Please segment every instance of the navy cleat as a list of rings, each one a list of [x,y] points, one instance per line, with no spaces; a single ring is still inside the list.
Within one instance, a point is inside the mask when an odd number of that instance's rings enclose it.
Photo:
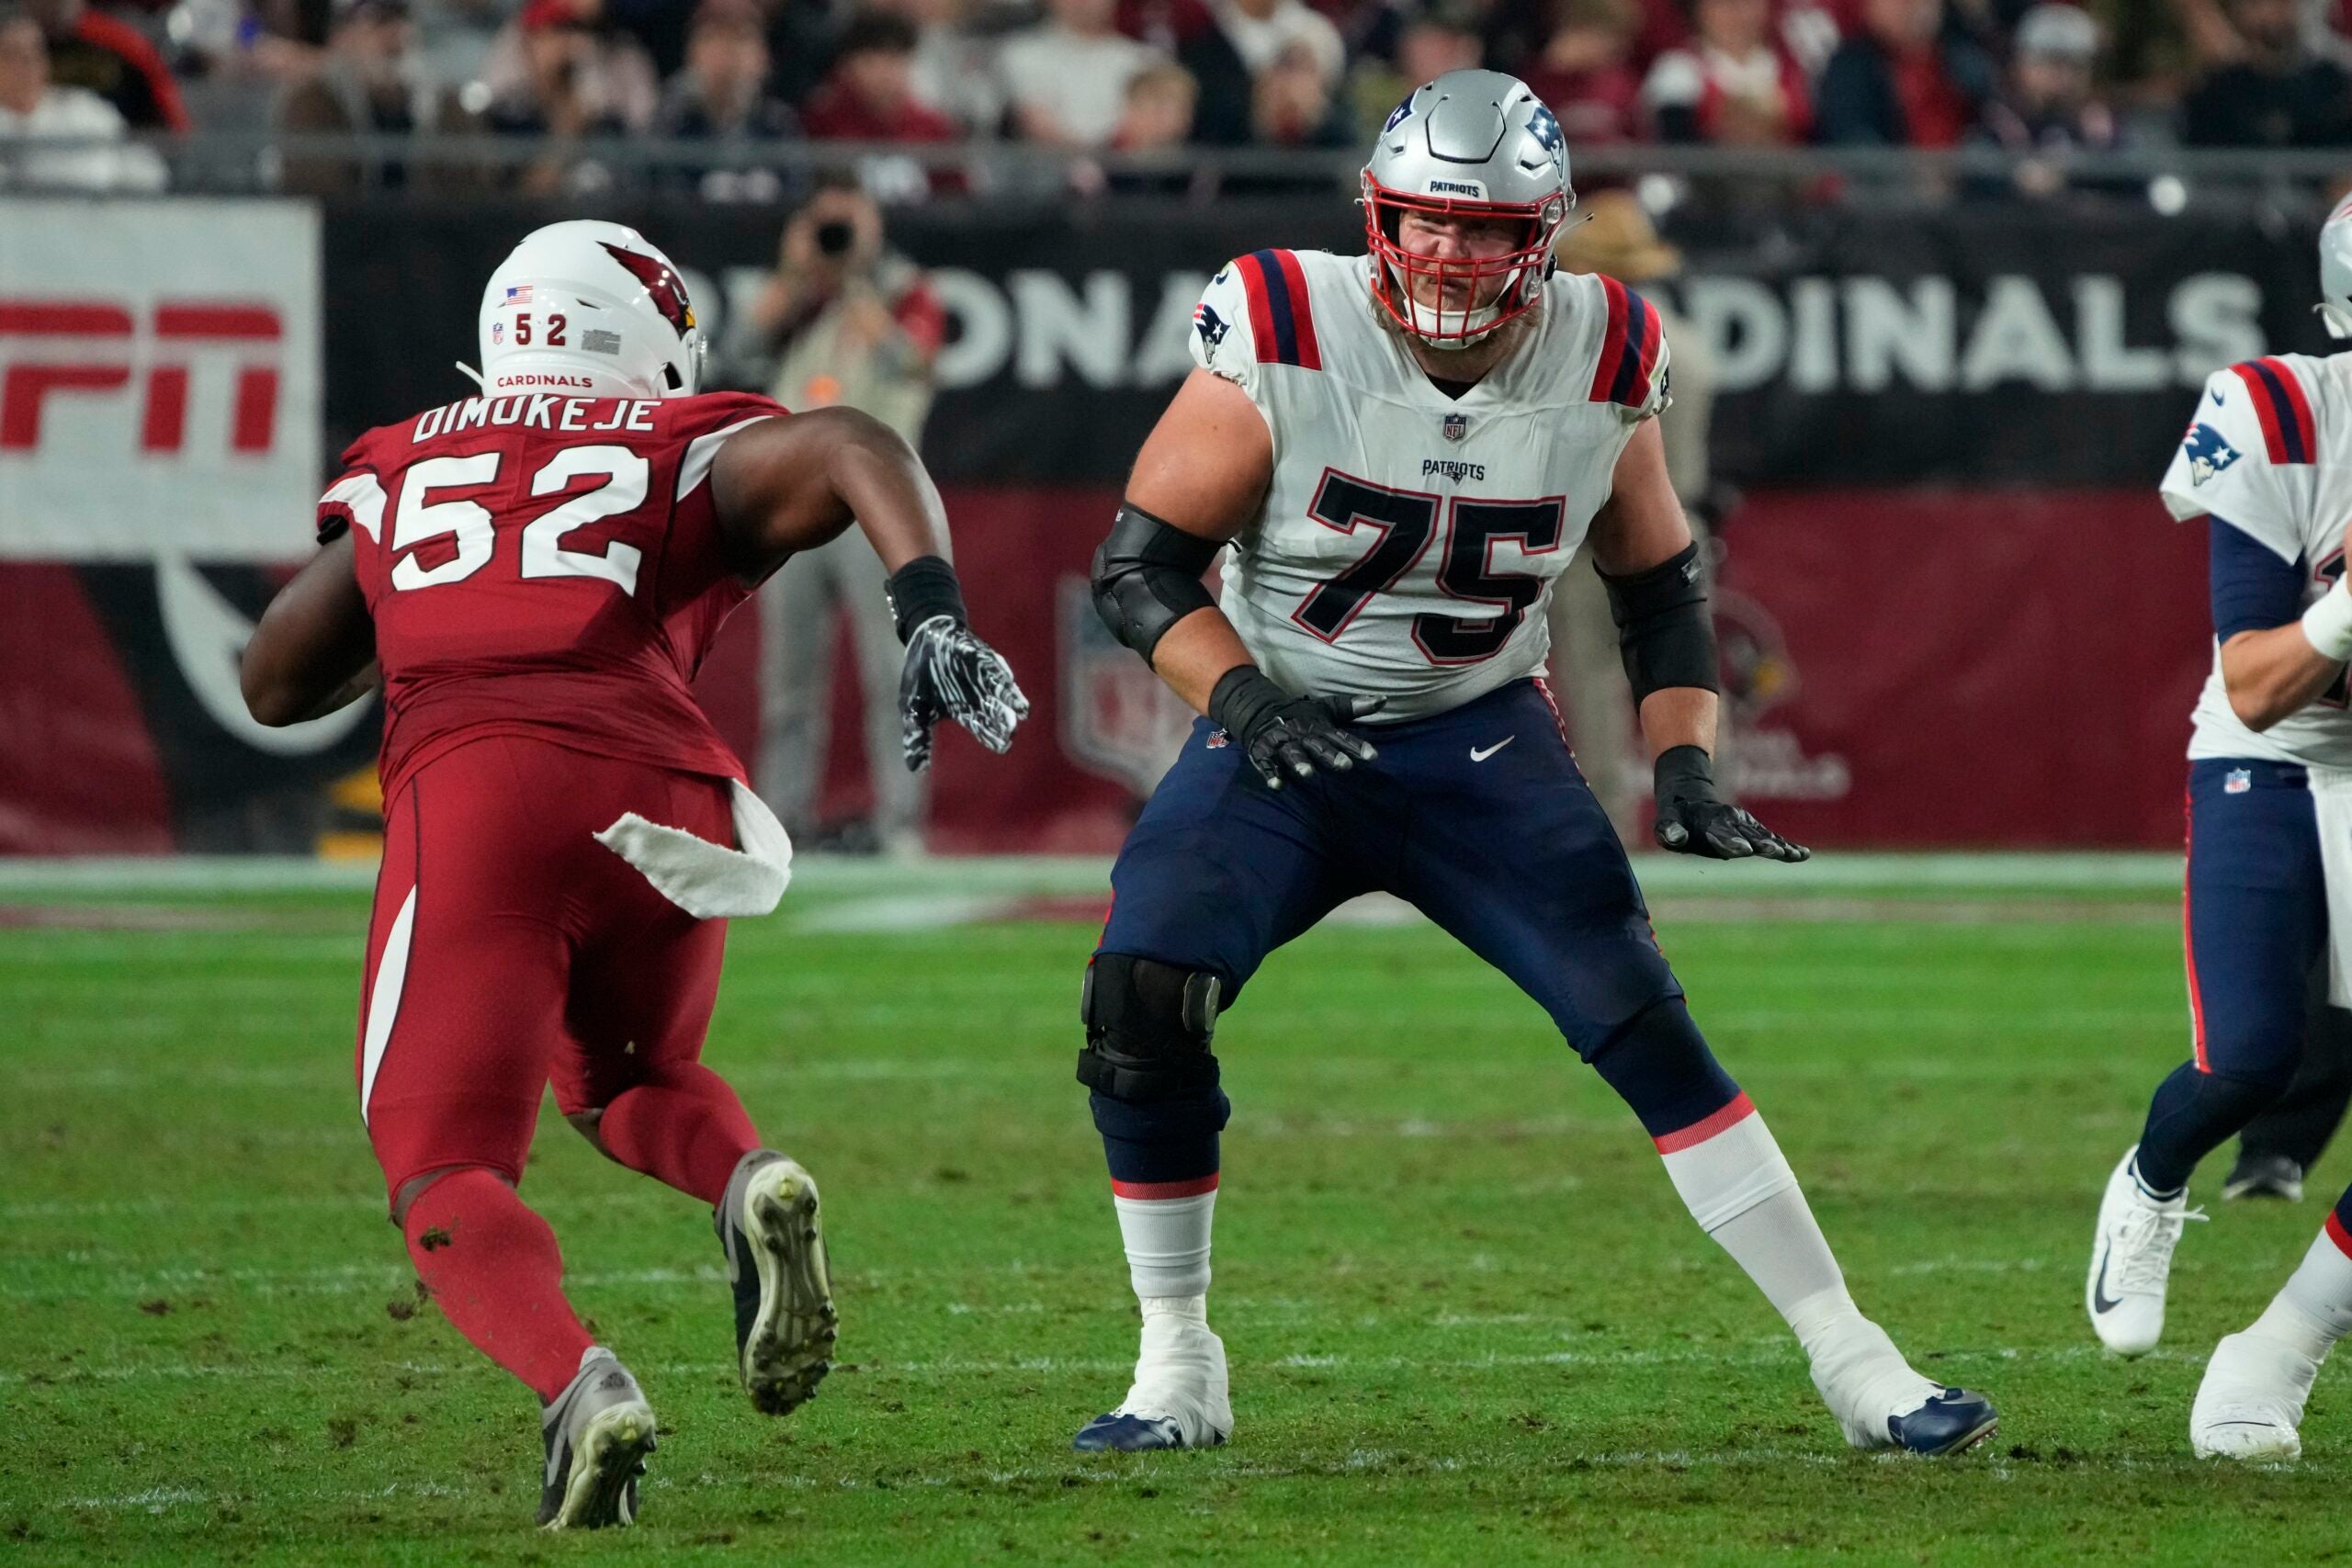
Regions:
[[[1990,1400],[1983,1394],[1955,1387],[1945,1387],[1910,1413],[1890,1416],[1887,1428],[1894,1446],[1912,1453],[1927,1457],[1956,1455],[1994,1436],[1997,1429],[1997,1412]]]
[[[1173,1417],[1151,1417],[1115,1411],[1093,1417],[1073,1438],[1072,1450],[1082,1452],[1140,1452],[1188,1448],[1180,1425]]]
[[[1226,1359],[1222,1340],[1207,1326],[1204,1298],[1148,1299],[1142,1303],[1141,1345],[1133,1384],[1117,1407],[1089,1421],[1073,1438],[1074,1450],[1133,1452],[1216,1447],[1226,1443],[1234,1427]]]

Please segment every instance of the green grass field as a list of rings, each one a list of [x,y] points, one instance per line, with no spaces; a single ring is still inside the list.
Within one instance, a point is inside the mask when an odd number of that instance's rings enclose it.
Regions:
[[[2332,1157],[2301,1206],[2222,1207],[2183,1244],[2167,1348],[2137,1364],[2101,1360],[2078,1306],[2092,1207],[2155,1081],[2185,1051],[2176,908],[2159,873],[2086,889],[2028,866],[1981,878],[1946,864],[1837,881],[1835,857],[1799,871],[1745,866],[1663,883],[1659,928],[1718,1051],[1771,1120],[1862,1300],[1924,1370],[1993,1392],[2005,1412],[1997,1441],[1954,1463],[1855,1456],[1843,1448],[1778,1319],[1686,1217],[1639,1127],[1509,985],[1423,925],[1329,925],[1273,959],[1218,1036],[1232,1098],[1212,1312],[1233,1358],[1237,1440],[1218,1452],[1080,1459],[1068,1437],[1124,1391],[1135,1329],[1099,1153],[1072,1071],[1087,871],[1039,873],[1062,903],[1005,904],[1022,872],[808,874],[777,919],[738,926],[707,1057],[823,1184],[843,1328],[839,1366],[816,1402],[783,1424],[755,1417],[732,1384],[727,1294],[705,1210],[600,1160],[548,1111],[525,1190],[563,1236],[576,1303],[642,1377],[666,1428],[635,1532],[555,1540],[530,1529],[539,1458],[534,1402],[422,1308],[353,1107],[350,1060],[364,894],[0,883],[0,1560],[29,1562],[512,1562],[762,1559],[813,1562],[2308,1562],[2347,1551],[2340,1501],[2352,1476],[2352,1389],[2324,1378],[2297,1468],[2218,1469],[2188,1457],[2186,1412],[2211,1342],[2256,1312],[2304,1248],[2351,1162]]]

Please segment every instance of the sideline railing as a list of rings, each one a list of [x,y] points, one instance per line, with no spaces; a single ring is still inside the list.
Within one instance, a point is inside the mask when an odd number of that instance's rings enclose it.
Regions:
[[[647,191],[769,203],[792,200],[822,171],[853,168],[885,198],[1069,200],[1072,196],[1190,200],[1353,191],[1361,153],[1241,146],[1089,156],[990,140],[939,145],[690,140],[649,136],[559,138],[437,133],[332,135],[214,129],[186,137],[143,136],[127,143],[68,140],[0,141],[0,190],[73,190],[96,185],[91,155],[126,145],[145,148],[161,160],[169,191],[203,194],[364,190],[420,195],[531,190],[556,198]],[[1955,200],[2018,199],[2020,173],[2064,198],[2132,202],[2173,214],[2195,205],[2254,202],[2294,210],[2331,199],[2352,181],[2352,151],[2265,151],[2144,147],[2111,152],[2019,156],[1990,146],[1932,152],[1894,148],[1777,149],[1630,145],[1592,148],[1571,157],[1577,186],[1647,182],[1657,207],[1695,192],[1706,200],[1940,206]]]

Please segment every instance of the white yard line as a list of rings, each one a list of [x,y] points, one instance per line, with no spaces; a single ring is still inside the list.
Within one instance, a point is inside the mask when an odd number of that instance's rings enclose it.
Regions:
[[[1644,887],[1653,894],[1794,897],[1819,890],[1866,887],[1944,890],[2032,888],[2177,892],[2182,857],[2171,852],[1883,853],[1830,852],[1801,867],[1732,865],[1672,856],[1645,855],[1636,865]],[[374,883],[374,864],[290,857],[175,857],[0,858],[0,896],[23,902],[45,894],[363,891]],[[811,854],[795,860],[795,889],[802,893],[935,897],[949,895],[1089,895],[1108,890],[1109,859],[1091,857],[944,857],[915,863]]]
[[[115,1093],[166,1084],[356,1096],[347,1064],[339,1059],[310,1067],[237,1066],[168,1055],[137,1064],[67,1068],[0,1068],[0,1092],[74,1091]],[[725,1065],[724,1077],[742,1088],[777,1088],[807,1083],[901,1082],[914,1089],[959,1083],[1064,1082],[1057,1044],[1050,1060],[975,1061],[876,1058]],[[1773,1061],[1759,1081],[1816,1078],[2017,1083],[2022,1080],[2144,1074],[2140,1062],[2067,1058],[1926,1058],[1842,1062]],[[2033,1015],[2037,1032],[2105,1035],[2130,1031],[2148,1031],[2165,1043],[2186,1031],[2178,1009],[2169,1003],[2144,1009],[2062,1009]],[[1898,1038],[1982,1032],[1983,1020],[1975,1014],[1941,1015],[1923,1008],[1839,1010],[1834,1021],[1838,1032],[1875,1031]],[[1734,1005],[1710,1008],[1705,1023],[1716,1040],[1736,1041],[1742,1033],[1821,1032],[1826,1025],[1819,1011],[1746,1009]],[[1443,1065],[1448,1079],[1502,1077],[1520,1080],[1555,1066],[1566,1079],[1583,1069],[1564,1051],[1535,1058],[1450,1060]],[[1239,1073],[1287,1078],[1325,1077],[1360,1078],[1370,1057],[1324,1061],[1275,1059]],[[1409,1137],[1437,1136],[1450,1126],[1466,1131],[1493,1128],[1496,1119],[1470,1117],[1452,1121],[1372,1117],[1358,1122],[1363,1130]],[[1603,1125],[1598,1119],[1563,1119],[1557,1130]],[[309,1134],[281,1131],[268,1141],[309,1142]],[[1529,1038],[1542,1038],[1541,1023],[1529,1026]],[[1541,1120],[1510,1124],[1541,1130]],[[1258,1125],[1245,1111],[1240,1126]]]
[[[1028,1485],[1117,1491],[1180,1486],[1185,1482],[1323,1480],[1366,1474],[1440,1475],[1505,1471],[1532,1478],[1594,1469],[1683,1471],[1835,1468],[1849,1462],[1904,1464],[1913,1461],[1893,1453],[1860,1456],[1774,1444],[1724,1450],[1679,1449],[1584,1451],[1564,1444],[1535,1458],[1520,1451],[1461,1455],[1357,1448],[1338,1460],[1286,1463],[1241,1458],[1233,1449],[1182,1457],[1182,1474],[1149,1461],[1097,1463],[1074,1457],[1050,1463],[992,1467],[962,1473],[834,1477],[717,1475],[707,1471],[683,1477],[654,1471],[641,1484],[645,1492],[956,1489]],[[515,1507],[513,1493],[494,1495],[485,1486],[395,1483],[378,1488],[276,1487],[264,1492],[162,1486],[137,1493],[65,1498],[62,1506],[84,1512],[161,1514],[173,1507],[331,1502],[357,1507],[403,1497],[493,1499],[502,1507]],[[2213,1463],[2182,1454],[2077,1456],[2070,1468],[2094,1473],[2207,1476]],[[1998,1450],[1967,1466],[1997,1483],[2013,1479],[2016,1472]],[[2259,1466],[2261,1470],[2289,1472],[2290,1466]]]
[[[1363,1356],[1346,1354],[1296,1354],[1258,1361],[1236,1360],[1237,1371],[1266,1374],[1306,1371],[1457,1373],[1569,1368],[1698,1366],[1756,1368],[1801,1366],[1801,1351],[1785,1337],[1755,1341],[1738,1349],[1575,1350],[1483,1354],[1466,1357]],[[53,1371],[0,1371],[0,1385],[36,1383],[62,1388],[84,1382],[133,1382],[202,1380],[288,1380],[318,1378],[325,1369],[306,1361],[300,1364],[64,1363]],[[856,1362],[854,1376],[927,1378],[1025,1376],[1087,1377],[1128,1375],[1135,1365],[1130,1358],[1037,1357],[942,1358],[910,1362],[867,1361]],[[2102,1347],[2086,1344],[2058,1347],[1954,1348],[1939,1352],[1938,1363],[2067,1363],[2104,1357]],[[431,1378],[489,1372],[486,1360],[454,1363],[397,1362],[387,1367],[345,1369],[346,1376]],[[636,1365],[632,1370],[648,1377],[732,1376],[732,1362],[710,1359]],[[2203,1351],[2159,1349],[2136,1359],[2141,1361],[2203,1365]]]

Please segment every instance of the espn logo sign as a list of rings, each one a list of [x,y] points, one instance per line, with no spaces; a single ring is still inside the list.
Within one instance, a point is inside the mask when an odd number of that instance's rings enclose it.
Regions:
[[[318,211],[303,203],[268,199],[172,198],[117,201],[0,196],[0,560],[143,562],[169,558],[220,564],[299,559],[311,549],[309,522],[322,476],[321,290]]]
[[[78,398],[135,397],[139,410],[137,450],[152,454],[178,453],[186,446],[191,378],[198,366],[225,365],[231,412],[225,446],[231,454],[251,457],[267,454],[275,444],[281,378],[279,349],[287,332],[278,308],[266,302],[207,298],[158,299],[142,322],[122,303],[96,299],[0,297],[0,453],[34,451],[41,445],[45,415],[73,416],[58,403]]]

